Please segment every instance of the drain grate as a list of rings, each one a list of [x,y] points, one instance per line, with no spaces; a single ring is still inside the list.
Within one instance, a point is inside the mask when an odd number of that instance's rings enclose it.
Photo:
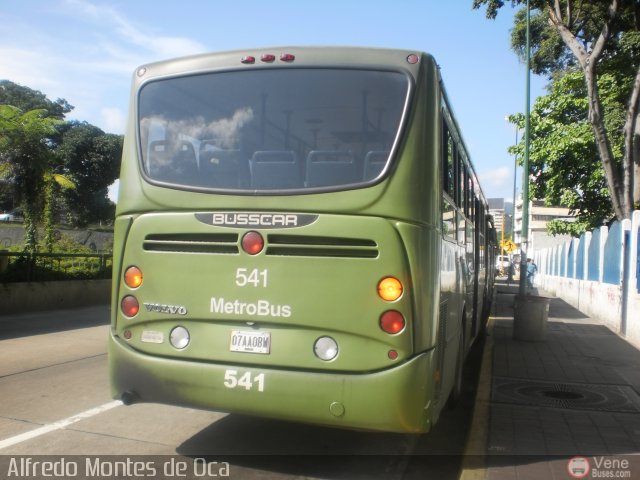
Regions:
[[[495,377],[493,381],[492,392],[492,402],[567,409],[586,410],[627,413],[640,413],[640,397],[630,386],[616,385],[563,383]]]

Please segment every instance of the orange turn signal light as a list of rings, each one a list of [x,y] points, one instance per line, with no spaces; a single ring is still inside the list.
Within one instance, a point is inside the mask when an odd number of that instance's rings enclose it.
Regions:
[[[126,285],[131,288],[137,288],[141,285],[143,280],[143,276],[142,272],[139,268],[135,266],[131,266],[125,271],[124,280]]]
[[[402,294],[403,290],[403,285],[397,278],[389,276],[382,279],[378,284],[377,288],[379,297],[384,300],[389,302],[394,301],[400,298]]]

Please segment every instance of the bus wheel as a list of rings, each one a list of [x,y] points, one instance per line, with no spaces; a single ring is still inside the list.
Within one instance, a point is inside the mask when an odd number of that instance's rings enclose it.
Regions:
[[[458,345],[458,350],[456,363],[454,383],[447,402],[447,407],[451,409],[455,408],[459,401],[462,395],[463,385],[464,350],[464,331],[461,327]]]

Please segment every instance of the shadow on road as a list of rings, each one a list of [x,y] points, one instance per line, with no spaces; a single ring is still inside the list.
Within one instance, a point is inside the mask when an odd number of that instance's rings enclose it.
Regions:
[[[471,420],[484,341],[480,339],[469,354],[465,367],[465,386],[462,398],[457,406],[444,412],[439,421],[429,434],[420,435],[367,432],[344,430],[235,415],[230,415],[212,424],[179,446],[176,453],[191,457],[204,457],[210,462],[229,462],[238,478],[264,478],[264,472],[270,472],[268,478],[295,476],[310,478],[343,479],[383,479],[392,478],[415,479],[435,478],[442,479],[458,479],[468,430]]]
[[[0,315],[0,340],[43,334],[59,332],[110,324],[110,305],[101,305],[72,309],[8,315]]]

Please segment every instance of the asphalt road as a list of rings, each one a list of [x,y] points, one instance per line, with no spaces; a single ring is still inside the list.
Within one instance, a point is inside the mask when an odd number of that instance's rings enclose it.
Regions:
[[[46,476],[45,468],[56,468],[70,478],[164,478],[315,479],[457,479],[473,407],[476,380],[482,344],[474,348],[466,364],[467,382],[462,400],[457,407],[444,413],[436,427],[428,435],[407,435],[346,431],[152,404],[140,404],[126,407],[110,398],[107,373],[108,306],[0,317],[0,478],[35,478]]]

